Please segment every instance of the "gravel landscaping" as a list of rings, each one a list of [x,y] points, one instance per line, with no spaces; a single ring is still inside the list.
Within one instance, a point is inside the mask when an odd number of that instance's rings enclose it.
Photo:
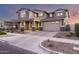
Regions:
[[[54,36],[52,37],[61,38],[68,39],[79,40],[79,36],[78,38],[74,33],[70,32],[60,32],[58,33]]]
[[[79,54],[79,45],[69,43],[59,42],[54,41],[50,40],[46,40],[42,42],[41,45],[46,48],[50,49],[50,50],[59,52],[69,54]]]

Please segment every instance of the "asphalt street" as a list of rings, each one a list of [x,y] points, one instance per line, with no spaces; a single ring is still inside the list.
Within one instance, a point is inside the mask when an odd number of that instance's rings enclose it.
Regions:
[[[15,46],[13,46],[4,41],[2,41],[4,42],[0,41],[0,54],[34,54],[36,53],[23,49],[19,48]]]

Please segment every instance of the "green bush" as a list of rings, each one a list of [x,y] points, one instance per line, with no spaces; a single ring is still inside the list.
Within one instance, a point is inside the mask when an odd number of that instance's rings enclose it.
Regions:
[[[2,31],[0,31],[0,35],[5,35],[8,34]]]
[[[24,27],[22,27],[21,30],[21,32],[24,32]]]
[[[79,23],[76,23],[75,26],[75,33],[78,38],[79,36]]]

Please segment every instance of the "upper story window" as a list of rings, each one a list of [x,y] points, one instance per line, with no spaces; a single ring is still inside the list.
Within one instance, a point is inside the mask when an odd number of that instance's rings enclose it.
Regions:
[[[34,13],[35,17],[39,16],[36,14],[35,14]]]
[[[63,12],[61,11],[57,11],[57,16],[62,16],[63,14]]]
[[[48,15],[51,17],[52,17],[52,14]]]
[[[39,13],[39,16],[43,16],[43,13]]]
[[[20,17],[26,17],[26,12],[24,11],[20,11]]]
[[[34,13],[31,11],[29,11],[29,18],[34,18]]]
[[[56,16],[62,16],[64,14],[61,12],[56,14],[58,15]]]

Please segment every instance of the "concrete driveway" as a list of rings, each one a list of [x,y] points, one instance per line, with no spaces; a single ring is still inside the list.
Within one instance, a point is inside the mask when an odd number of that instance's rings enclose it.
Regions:
[[[32,32],[31,31],[29,32],[26,31],[26,34],[34,35],[39,36],[43,36],[47,37],[45,36],[52,37],[57,33],[59,32],[50,32],[40,31],[34,32],[36,31]]]
[[[40,53],[40,54],[47,54],[51,52],[48,52],[48,51],[42,49],[39,45],[41,41],[48,39],[50,35],[52,36],[56,34],[55,32],[54,33],[53,32],[50,34],[50,33],[48,33],[48,32],[46,33],[46,32],[30,32],[29,34],[16,34],[16,33],[9,33],[9,36],[11,34],[12,35],[13,34],[14,36],[11,36],[11,37],[2,37],[0,39],[8,42],[9,44],[25,49],[25,50],[28,50],[36,53]],[[47,33],[48,33],[48,34]]]

